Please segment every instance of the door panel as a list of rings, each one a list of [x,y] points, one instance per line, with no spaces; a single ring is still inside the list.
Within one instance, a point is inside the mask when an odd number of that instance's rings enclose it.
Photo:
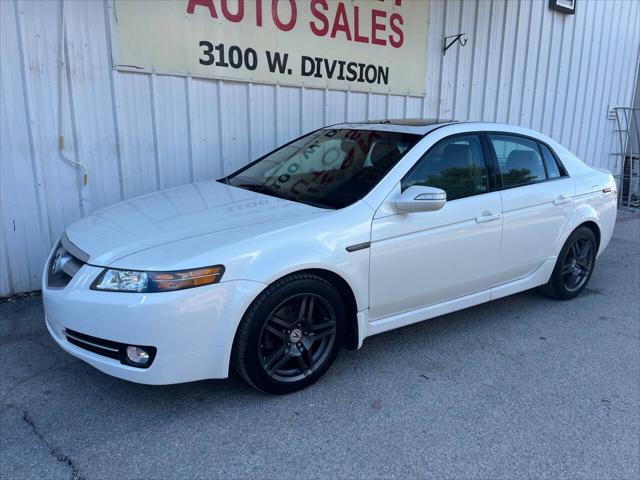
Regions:
[[[389,215],[373,219],[370,268],[370,316],[372,320],[445,301],[490,288],[493,284],[497,264],[502,226],[500,195],[497,191],[450,201],[439,211]],[[482,215],[494,217],[488,220]],[[399,194],[400,186],[394,194]]]
[[[498,285],[526,276],[542,265],[545,259],[554,254],[554,248],[564,230],[570,211],[574,188],[573,180],[567,177],[550,181],[518,187],[501,191],[503,210],[503,225],[502,244],[496,279]]]
[[[490,156],[488,146],[479,133],[465,133],[450,136],[440,141],[420,158],[377,212],[373,221],[370,266],[370,316],[372,320],[428,306],[491,288],[493,284],[501,237],[501,198],[498,192],[491,192],[492,181],[486,159]],[[446,192],[447,201],[442,210],[399,214],[389,206],[391,201],[412,185],[423,185],[442,189]]]
[[[561,177],[562,173],[550,149],[532,138],[506,133],[489,133],[488,137],[502,182],[504,188],[501,192],[503,221],[503,231],[500,256],[495,280],[497,284],[503,284],[527,276],[540,267],[547,258],[553,255],[554,247],[562,233],[570,211],[574,188],[573,181],[567,177]]]

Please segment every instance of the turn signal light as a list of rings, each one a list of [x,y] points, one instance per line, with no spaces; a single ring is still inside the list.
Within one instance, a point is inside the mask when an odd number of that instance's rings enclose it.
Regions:
[[[169,272],[155,273],[150,277],[156,286],[157,291],[169,291],[206,285],[216,283],[224,271],[224,267],[220,266],[214,266],[193,270],[174,272]]]

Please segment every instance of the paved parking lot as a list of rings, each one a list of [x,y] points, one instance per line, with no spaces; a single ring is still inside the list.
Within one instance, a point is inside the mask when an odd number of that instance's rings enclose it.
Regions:
[[[626,215],[618,225],[610,247],[600,259],[589,287],[581,297],[571,302],[550,301],[531,291],[368,339],[360,352],[344,352],[324,379],[306,391],[278,398],[255,392],[236,378],[162,387],[136,385],[109,377],[59,350],[46,332],[39,296],[0,304],[0,426],[0,478],[231,478],[404,477],[475,478],[640,478],[640,219]]]

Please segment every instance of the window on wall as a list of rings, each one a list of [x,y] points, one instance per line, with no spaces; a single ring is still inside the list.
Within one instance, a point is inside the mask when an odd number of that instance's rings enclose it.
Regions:
[[[401,186],[403,191],[407,188],[414,185],[430,186],[442,189],[447,193],[447,200],[453,200],[474,195],[488,191],[488,174],[479,135],[465,135],[447,138],[441,141],[429,150],[416,164],[402,181]]]
[[[559,12],[571,14],[575,14],[576,8],[576,0],[549,0],[549,8]]]
[[[544,163],[537,142],[525,138],[506,135],[489,135],[498,163],[502,179],[503,187],[511,187],[529,184],[545,180],[547,178]]]

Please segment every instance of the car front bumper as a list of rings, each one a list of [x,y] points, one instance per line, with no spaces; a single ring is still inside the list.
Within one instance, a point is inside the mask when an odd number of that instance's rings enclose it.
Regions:
[[[46,325],[51,335],[61,348],[107,374],[135,382],[149,384],[171,384],[213,378],[224,378],[228,376],[230,356],[236,329],[247,307],[265,286],[259,282],[243,280],[232,281],[179,291],[147,294],[92,291],[88,288],[103,268],[85,264],[65,288],[49,288],[43,284],[43,297]],[[67,329],[97,338],[128,345],[153,346],[158,350],[149,368],[142,368],[126,365],[115,359],[88,350],[71,343],[65,333]]]

